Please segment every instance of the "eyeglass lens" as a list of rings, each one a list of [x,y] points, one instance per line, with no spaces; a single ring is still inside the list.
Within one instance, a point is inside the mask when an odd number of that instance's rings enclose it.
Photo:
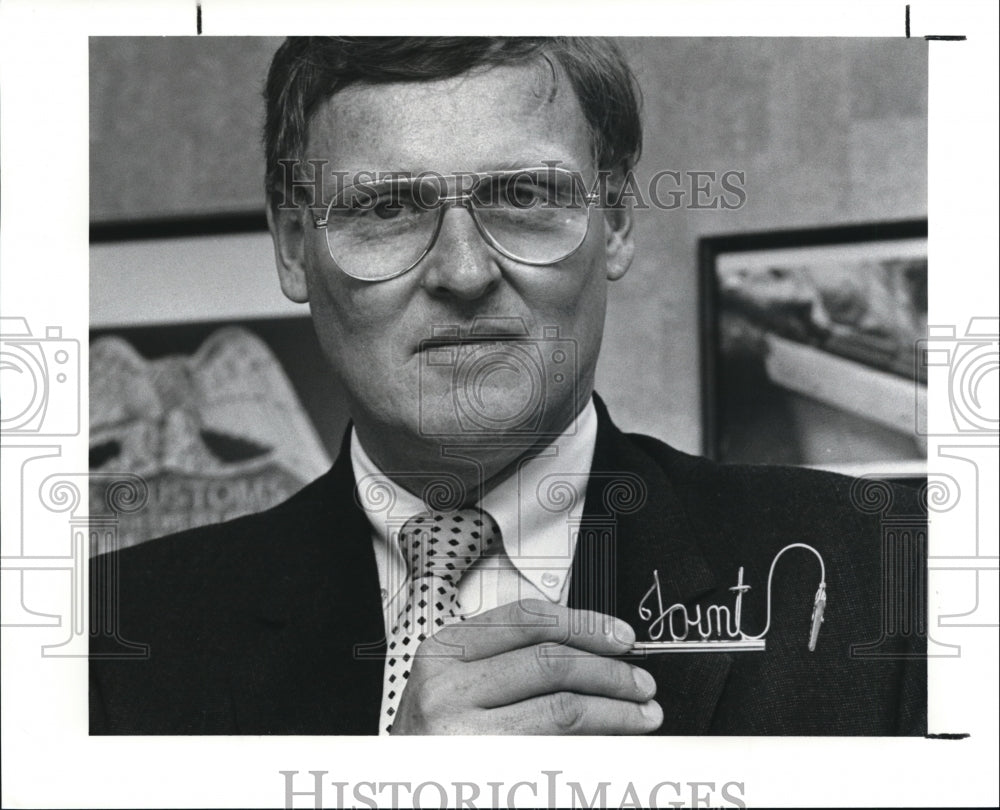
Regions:
[[[579,176],[564,170],[547,168],[483,175],[463,193],[449,196],[449,187],[459,176],[448,178],[438,176],[378,184],[367,184],[348,187],[332,201],[327,213],[326,235],[331,257],[345,273],[359,279],[375,281],[394,277],[414,266],[430,249],[440,228],[440,219],[456,197],[470,210],[483,237],[507,257],[530,264],[551,264],[564,258],[580,247],[588,231],[589,211],[587,192]]]

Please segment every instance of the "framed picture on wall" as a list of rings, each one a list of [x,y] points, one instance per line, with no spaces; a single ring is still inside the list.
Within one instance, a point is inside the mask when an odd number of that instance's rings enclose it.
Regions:
[[[143,507],[119,518],[114,543],[121,548],[167,534],[270,508],[325,472],[339,451],[348,419],[343,392],[322,354],[307,308],[283,298],[274,267],[272,243],[262,213],[154,219],[92,225],[90,255],[90,514],[110,515],[109,493],[126,476],[139,476],[144,483]]]
[[[309,318],[275,318],[271,319],[153,325],[92,330],[90,336],[90,515],[116,518],[116,534],[97,540],[97,551],[134,545],[163,535],[229,519],[272,507],[327,471],[339,450],[347,420],[344,399],[322,356]],[[143,482],[142,508],[121,516],[111,512],[111,492],[123,479],[138,476]]]
[[[927,333],[927,220],[909,220],[835,227],[736,234],[703,238],[699,244],[703,392],[704,454],[722,462],[786,464],[813,466],[855,475],[874,474],[918,480],[925,472],[926,372],[918,360],[918,345]]]

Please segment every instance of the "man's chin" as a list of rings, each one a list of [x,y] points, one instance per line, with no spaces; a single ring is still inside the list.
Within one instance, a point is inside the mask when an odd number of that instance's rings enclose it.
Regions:
[[[490,487],[510,473],[519,459],[531,457],[564,431],[565,425],[536,418],[531,421],[509,419],[510,411],[490,412],[485,420],[482,413],[471,415],[459,412],[450,396],[434,402],[425,402],[419,415],[412,412],[405,418],[382,419],[360,430],[362,444],[383,471],[401,476],[399,482],[419,496],[437,472],[442,475],[440,483],[449,493],[457,486],[475,500],[480,486]]]
[[[463,444],[486,445],[493,443],[531,445],[547,437],[551,439],[561,431],[544,412],[544,403],[535,402],[517,391],[497,391],[487,393],[476,398],[449,396],[443,406],[421,409],[419,423],[420,437],[441,444]]]

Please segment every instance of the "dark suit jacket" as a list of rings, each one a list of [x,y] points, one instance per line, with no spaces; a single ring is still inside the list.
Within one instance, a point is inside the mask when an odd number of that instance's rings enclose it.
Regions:
[[[634,625],[641,640],[647,632],[636,611],[658,568],[665,603],[731,605],[738,566],[753,589],[745,595],[743,629],[752,634],[763,629],[767,574],[775,553],[790,542],[809,542],[822,553],[826,566],[828,605],[816,652],[807,651],[811,609],[820,574],[813,555],[795,550],[781,558],[775,573],[772,624],[765,652],[657,654],[639,662],[656,677],[666,734],[888,735],[925,733],[924,586],[925,535],[916,492],[873,484],[865,489],[846,477],[791,468],[726,466],[679,452],[652,438],[620,433],[598,399],[599,427],[584,516],[571,576],[570,605],[616,614]],[[353,473],[346,446],[330,471],[287,501],[263,513],[167,537],[96,559],[92,565],[91,734],[376,734],[382,687],[384,629],[370,525],[353,498]],[[148,658],[136,658],[131,644],[148,644]]]

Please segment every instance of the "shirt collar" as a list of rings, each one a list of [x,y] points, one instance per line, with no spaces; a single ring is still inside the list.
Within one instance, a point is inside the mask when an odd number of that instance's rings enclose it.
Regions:
[[[582,514],[597,433],[597,416],[593,401],[589,399],[587,405],[565,431],[537,455],[519,464],[514,473],[487,493],[479,505],[493,516],[501,530],[505,552],[522,576],[543,591],[542,576],[546,572],[568,573],[572,563],[578,524]],[[361,445],[356,432],[352,429],[350,449],[359,502],[366,513],[376,535],[388,544],[391,524],[386,518],[386,494],[391,493],[393,514],[411,516],[427,509],[421,499],[399,486],[380,470]]]

